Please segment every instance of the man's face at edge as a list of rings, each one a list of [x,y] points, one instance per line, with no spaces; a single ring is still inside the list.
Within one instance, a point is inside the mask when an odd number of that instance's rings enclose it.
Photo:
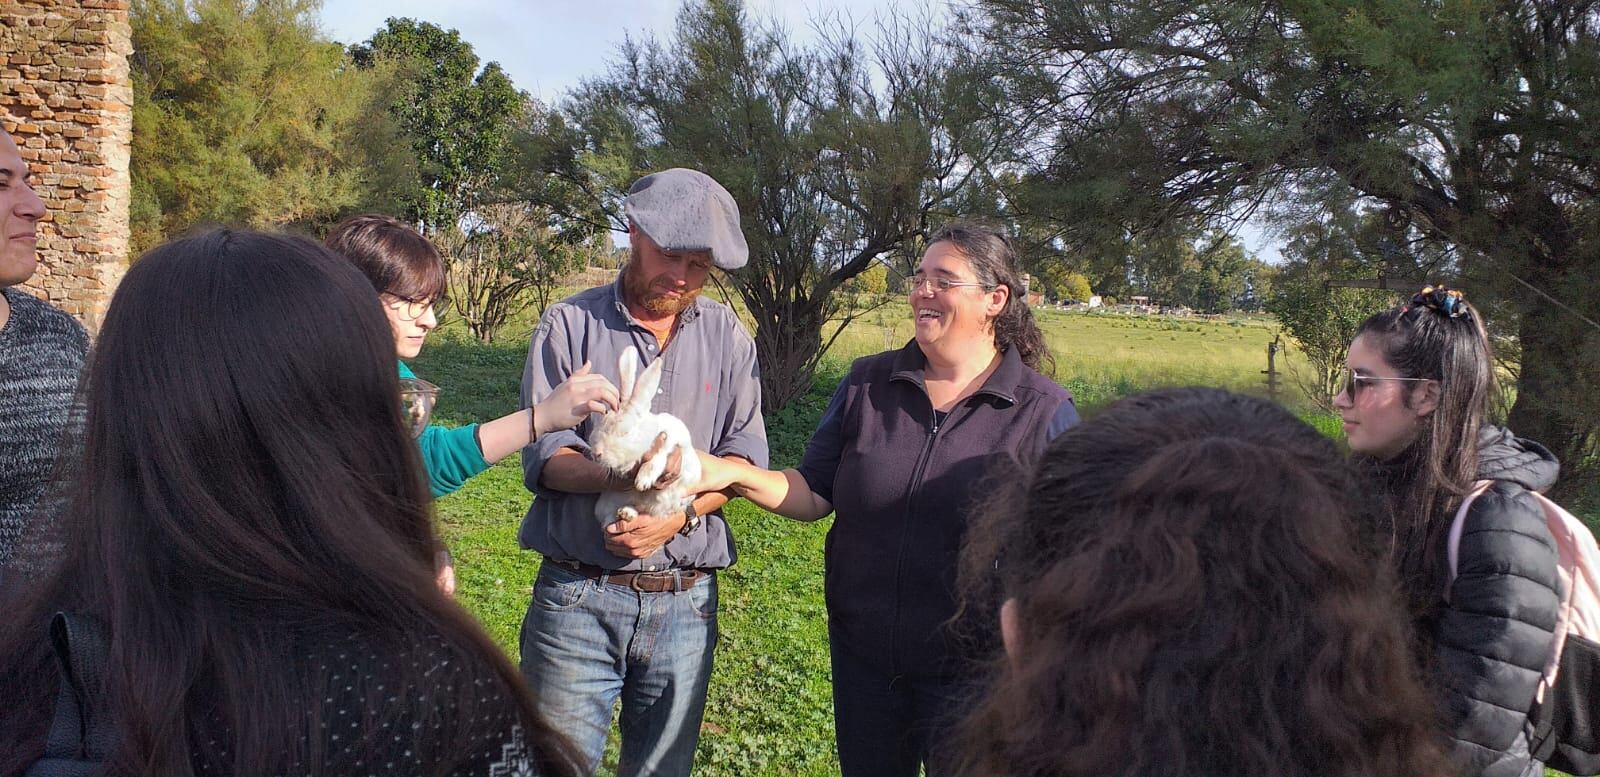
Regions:
[[[7,133],[0,131],[0,287],[8,287],[20,284],[31,278],[37,267],[37,224],[46,214],[45,205],[33,188],[33,177],[15,142]]]

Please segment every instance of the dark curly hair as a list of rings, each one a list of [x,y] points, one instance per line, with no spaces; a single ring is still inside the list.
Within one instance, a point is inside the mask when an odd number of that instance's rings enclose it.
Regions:
[[[989,286],[1006,286],[1009,291],[1007,304],[993,322],[996,345],[1001,352],[1015,347],[1023,362],[1032,369],[1047,375],[1054,375],[1055,363],[1027,302],[1017,253],[1010,238],[1002,231],[976,223],[957,222],[945,225],[929,236],[928,245],[946,241],[954,245],[967,260],[977,280]]]
[[[1012,600],[1018,628],[986,696],[958,729],[956,757],[963,775],[1316,775],[1365,776],[1442,773],[1432,704],[1409,652],[1408,621],[1372,537],[1357,535],[1360,495],[1353,475],[1332,443],[1275,404],[1214,389],[1174,389],[1132,396],[1053,441],[1026,481],[1000,495],[976,519],[962,553],[960,585],[967,604]]]

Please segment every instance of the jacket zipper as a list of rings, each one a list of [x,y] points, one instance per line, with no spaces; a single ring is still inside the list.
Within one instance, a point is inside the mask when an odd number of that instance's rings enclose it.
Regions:
[[[900,532],[900,539],[896,557],[894,580],[895,589],[894,610],[890,635],[891,640],[889,662],[892,678],[900,675],[898,663],[898,644],[900,637],[900,611],[903,564],[909,530],[913,512],[913,499],[924,476],[940,427],[932,402],[929,397],[930,426],[924,446],[913,472],[913,477],[904,497],[905,511]]]

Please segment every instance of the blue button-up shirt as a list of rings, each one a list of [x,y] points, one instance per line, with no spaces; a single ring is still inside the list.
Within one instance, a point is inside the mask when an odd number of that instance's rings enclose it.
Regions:
[[[652,404],[652,411],[672,413],[686,424],[697,448],[719,456],[736,455],[765,468],[769,460],[766,433],[760,409],[760,387],[754,342],[729,306],[701,297],[679,315],[676,331],[663,353],[654,334],[627,312],[620,281],[590,289],[549,307],[532,336],[522,383],[522,407],[546,396],[587,360],[595,371],[620,384],[617,359],[626,347],[636,349],[644,366],[665,358],[660,390]],[[719,511],[705,517],[702,526],[688,536],[676,536],[651,558],[633,559],[617,556],[605,549],[602,527],[611,522],[594,516],[595,495],[558,492],[539,483],[544,464],[563,447],[589,453],[588,439],[600,420],[593,415],[575,429],[547,434],[523,451],[524,483],[536,496],[520,527],[519,544],[554,559],[579,561],[610,570],[728,567],[736,558],[731,534]]]

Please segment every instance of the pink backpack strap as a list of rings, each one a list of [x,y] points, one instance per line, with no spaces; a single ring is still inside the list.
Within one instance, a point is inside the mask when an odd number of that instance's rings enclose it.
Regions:
[[[1547,523],[1558,550],[1558,574],[1562,585],[1560,614],[1551,655],[1541,679],[1537,700],[1542,701],[1546,690],[1554,684],[1568,636],[1575,633],[1593,642],[1600,633],[1600,549],[1592,533],[1580,519],[1544,495],[1535,492],[1534,496],[1544,511]]]
[[[1456,512],[1447,537],[1448,584],[1445,589],[1445,600],[1449,601],[1452,587],[1458,573],[1459,548],[1467,514],[1472,503],[1493,485],[1492,480],[1483,480],[1475,483],[1474,487],[1469,491]]]

